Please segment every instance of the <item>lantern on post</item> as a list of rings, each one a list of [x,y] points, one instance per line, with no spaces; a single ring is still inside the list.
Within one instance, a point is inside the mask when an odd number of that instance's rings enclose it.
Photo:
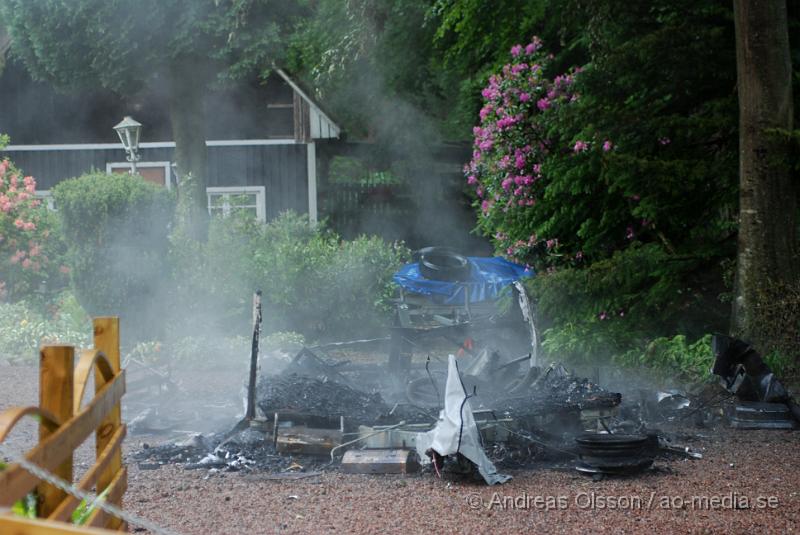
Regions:
[[[138,153],[140,134],[142,125],[130,116],[125,116],[121,122],[114,127],[119,137],[127,156],[127,161],[131,162],[131,174],[136,174],[136,163],[140,158]]]

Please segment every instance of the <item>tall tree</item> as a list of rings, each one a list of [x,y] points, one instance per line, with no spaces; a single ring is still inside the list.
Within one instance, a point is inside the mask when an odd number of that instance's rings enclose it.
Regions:
[[[792,65],[790,53],[786,2],[777,0],[734,0],[736,36],[737,69],[740,122],[740,213],[735,298],[733,308],[732,331],[765,349],[773,346],[772,335],[778,330],[788,329],[797,335],[799,319],[795,313],[776,312],[773,306],[781,301],[787,289],[797,288],[800,277],[798,265],[798,183],[791,166],[790,133],[793,127]]]
[[[180,193],[191,198],[191,233],[200,238],[205,234],[206,206],[205,191],[206,156],[204,95],[209,84],[259,73],[264,75],[272,63],[278,60],[295,16],[300,12],[300,3],[293,0],[123,0],[0,0],[0,17],[12,40],[12,50],[21,59],[35,79],[48,81],[64,89],[78,90],[98,85],[112,89],[122,95],[130,95],[151,83],[165,88],[168,96],[178,170],[181,175],[194,177]]]

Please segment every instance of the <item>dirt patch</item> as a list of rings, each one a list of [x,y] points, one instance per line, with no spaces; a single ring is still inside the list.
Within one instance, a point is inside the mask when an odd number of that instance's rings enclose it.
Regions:
[[[171,466],[155,472],[141,472],[133,467],[126,508],[183,533],[260,533],[281,531],[289,533],[350,532],[423,533],[435,532],[494,533],[546,532],[551,533],[597,532],[632,533],[718,532],[722,533],[791,532],[800,527],[800,480],[791,457],[799,444],[795,433],[754,431],[708,437],[697,444],[706,457],[700,461],[657,460],[654,469],[634,478],[612,478],[597,482],[570,469],[537,469],[513,472],[514,480],[502,486],[490,487],[424,474],[413,476],[358,476],[327,472],[298,480],[263,480],[239,473],[210,475]],[[754,501],[774,497],[776,506],[760,508]],[[742,505],[745,497],[750,502],[747,508],[726,507],[732,497]]]

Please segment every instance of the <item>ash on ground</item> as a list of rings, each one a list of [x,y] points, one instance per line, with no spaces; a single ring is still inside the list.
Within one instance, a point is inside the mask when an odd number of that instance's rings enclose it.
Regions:
[[[134,452],[131,456],[141,470],[150,470],[157,469],[164,465],[182,465],[185,469],[228,472],[251,471],[282,472],[307,471],[318,471],[332,468],[328,460],[319,457],[279,454],[263,432],[249,428],[228,437],[221,433],[207,436],[199,434],[192,436],[185,441],[155,445],[144,443],[138,451]]]

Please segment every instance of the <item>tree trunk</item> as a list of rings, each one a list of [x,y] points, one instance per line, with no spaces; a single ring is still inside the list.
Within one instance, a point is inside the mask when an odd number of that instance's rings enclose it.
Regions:
[[[789,140],[785,134],[793,128],[792,73],[788,35],[786,2],[777,0],[734,0],[740,128],[739,154],[740,160],[740,208],[737,265],[732,323],[732,333],[753,343],[763,351],[775,348],[781,333],[798,333],[797,303],[780,311],[775,310],[775,305],[785,301],[786,289],[795,289],[798,282],[798,187],[792,173]]]
[[[207,238],[208,220],[207,198],[206,194],[207,176],[206,119],[204,96],[206,85],[205,67],[195,60],[184,59],[174,63],[170,70],[169,89],[169,104],[173,138],[176,144],[175,154],[178,176],[178,190],[179,202],[185,209],[183,216],[187,220],[181,222],[190,237],[202,241]]]

